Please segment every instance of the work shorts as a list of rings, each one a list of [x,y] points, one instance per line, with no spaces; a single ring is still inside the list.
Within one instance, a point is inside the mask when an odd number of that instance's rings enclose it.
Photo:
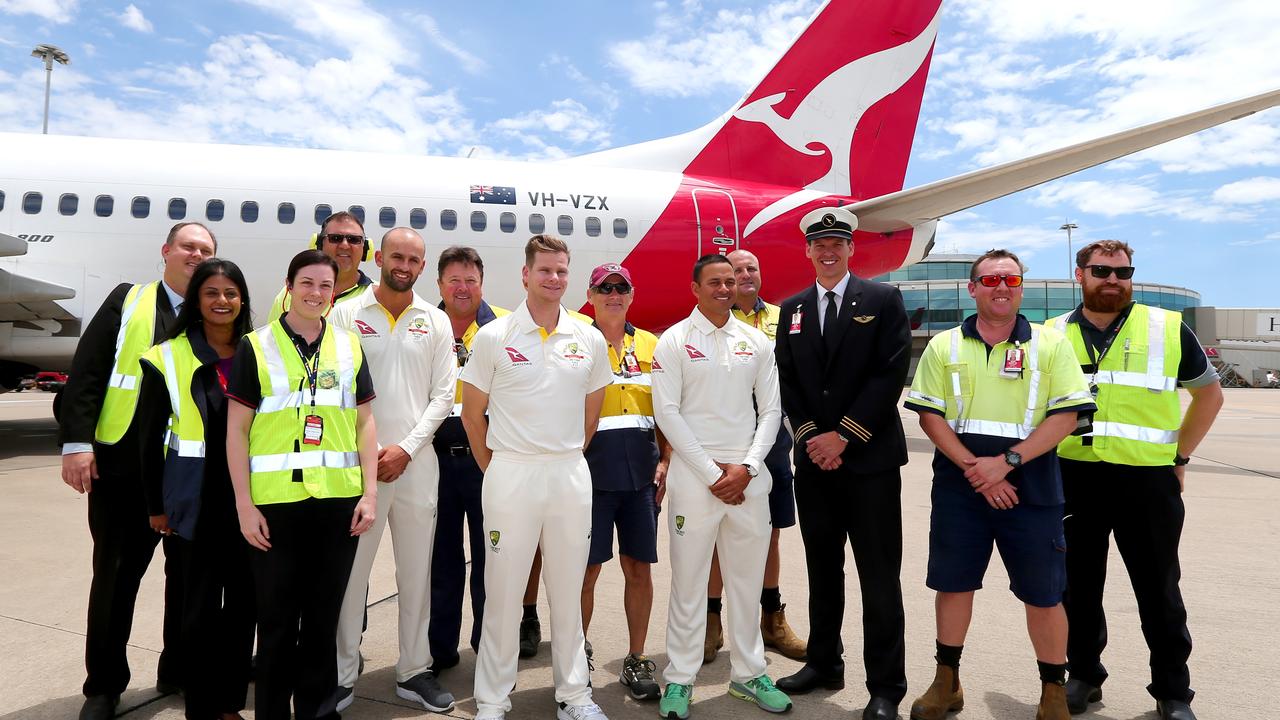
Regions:
[[[592,529],[588,565],[602,564],[613,557],[613,529],[617,526],[619,552],[637,561],[651,563],[657,563],[657,523],[658,507],[655,501],[655,486],[647,485],[641,489],[625,491],[595,490],[593,494],[592,517]]]

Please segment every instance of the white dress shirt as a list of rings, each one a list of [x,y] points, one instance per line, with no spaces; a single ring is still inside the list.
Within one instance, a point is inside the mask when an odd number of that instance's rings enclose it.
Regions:
[[[817,316],[820,332],[824,331],[827,300],[826,293],[829,291],[819,283],[815,283],[817,294],[818,311]],[[845,296],[850,279],[850,275],[847,271],[844,276],[831,290],[834,294],[833,300],[836,304],[836,308],[837,314],[841,307]]]

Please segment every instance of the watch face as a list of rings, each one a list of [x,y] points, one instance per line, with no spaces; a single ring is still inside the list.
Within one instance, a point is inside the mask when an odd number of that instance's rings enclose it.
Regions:
[[[1007,451],[1005,454],[1006,461],[1013,467],[1019,467],[1022,462],[1022,458],[1019,453],[1012,451]]]

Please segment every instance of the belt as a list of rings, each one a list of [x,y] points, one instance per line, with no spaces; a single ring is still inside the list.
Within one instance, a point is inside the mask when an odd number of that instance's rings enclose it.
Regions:
[[[466,445],[452,445],[448,446],[441,446],[437,447],[437,452],[454,457],[467,457],[472,455],[471,448]]]

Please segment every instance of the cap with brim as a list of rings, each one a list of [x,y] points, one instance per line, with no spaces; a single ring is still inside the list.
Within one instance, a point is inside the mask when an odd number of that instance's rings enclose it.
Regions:
[[[832,207],[827,207],[814,210],[806,214],[801,220],[800,227],[805,236],[806,240],[810,242],[826,238],[839,238],[852,241],[853,232],[857,227],[858,223],[856,215],[844,208]]]
[[[605,263],[593,269],[589,282],[589,287],[596,287],[604,281],[609,275],[616,274],[620,276],[630,285],[634,285],[629,271],[624,267],[616,263]]]

